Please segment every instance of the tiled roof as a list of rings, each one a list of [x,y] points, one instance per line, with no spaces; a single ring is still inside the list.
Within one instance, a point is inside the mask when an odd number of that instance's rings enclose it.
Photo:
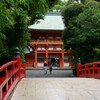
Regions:
[[[36,23],[32,25],[29,26],[29,29],[40,30],[64,30],[64,26],[61,15],[56,13],[48,13],[44,18],[44,20],[39,20],[39,23],[38,24]]]

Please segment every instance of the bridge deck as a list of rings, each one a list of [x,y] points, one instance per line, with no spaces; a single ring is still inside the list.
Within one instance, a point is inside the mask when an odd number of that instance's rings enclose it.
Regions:
[[[100,100],[100,81],[99,79],[87,78],[25,78],[24,80],[23,78],[21,82],[20,82],[15,90],[15,91],[11,99],[12,100]]]

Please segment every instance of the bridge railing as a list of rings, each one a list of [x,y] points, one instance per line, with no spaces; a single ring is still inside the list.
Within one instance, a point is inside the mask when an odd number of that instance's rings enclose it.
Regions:
[[[96,78],[100,78],[100,62],[92,62],[94,63],[83,64],[85,65],[78,64],[77,69],[77,76],[80,77],[89,77]]]
[[[9,96],[10,97],[12,92],[16,86],[19,81],[24,77],[26,77],[26,64],[22,64],[21,61],[20,57],[15,57],[14,56],[13,61],[8,62],[5,64],[1,66],[0,67],[0,100],[9,100]]]

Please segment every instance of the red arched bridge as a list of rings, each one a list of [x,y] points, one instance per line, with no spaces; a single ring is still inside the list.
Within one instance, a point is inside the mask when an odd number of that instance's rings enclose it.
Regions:
[[[13,61],[7,63],[1,66],[0,67],[0,100],[10,100],[8,99],[15,100],[100,100],[100,95],[99,97],[100,89],[100,80],[97,78],[100,78],[100,62],[89,63],[84,65],[81,65],[80,62],[77,66],[77,76],[78,78],[35,78],[33,79],[29,78],[25,78],[26,76],[26,64],[22,64],[19,56],[13,58]],[[11,94],[13,93],[13,95],[11,98]],[[79,78],[80,77],[85,77],[83,78]],[[15,88],[16,86],[16,90]]]

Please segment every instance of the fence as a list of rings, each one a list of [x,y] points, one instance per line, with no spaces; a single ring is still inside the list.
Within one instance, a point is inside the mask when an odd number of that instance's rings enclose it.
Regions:
[[[100,62],[92,62],[94,63],[90,63],[82,65],[79,63],[77,67],[77,76],[80,77],[89,77],[96,78],[100,78]]]
[[[26,77],[26,64],[22,64],[20,58],[21,57],[15,57],[14,56],[13,61],[8,62],[5,64],[1,66],[0,67],[0,100],[8,100],[11,95],[11,94],[13,91],[18,82],[24,77]]]

